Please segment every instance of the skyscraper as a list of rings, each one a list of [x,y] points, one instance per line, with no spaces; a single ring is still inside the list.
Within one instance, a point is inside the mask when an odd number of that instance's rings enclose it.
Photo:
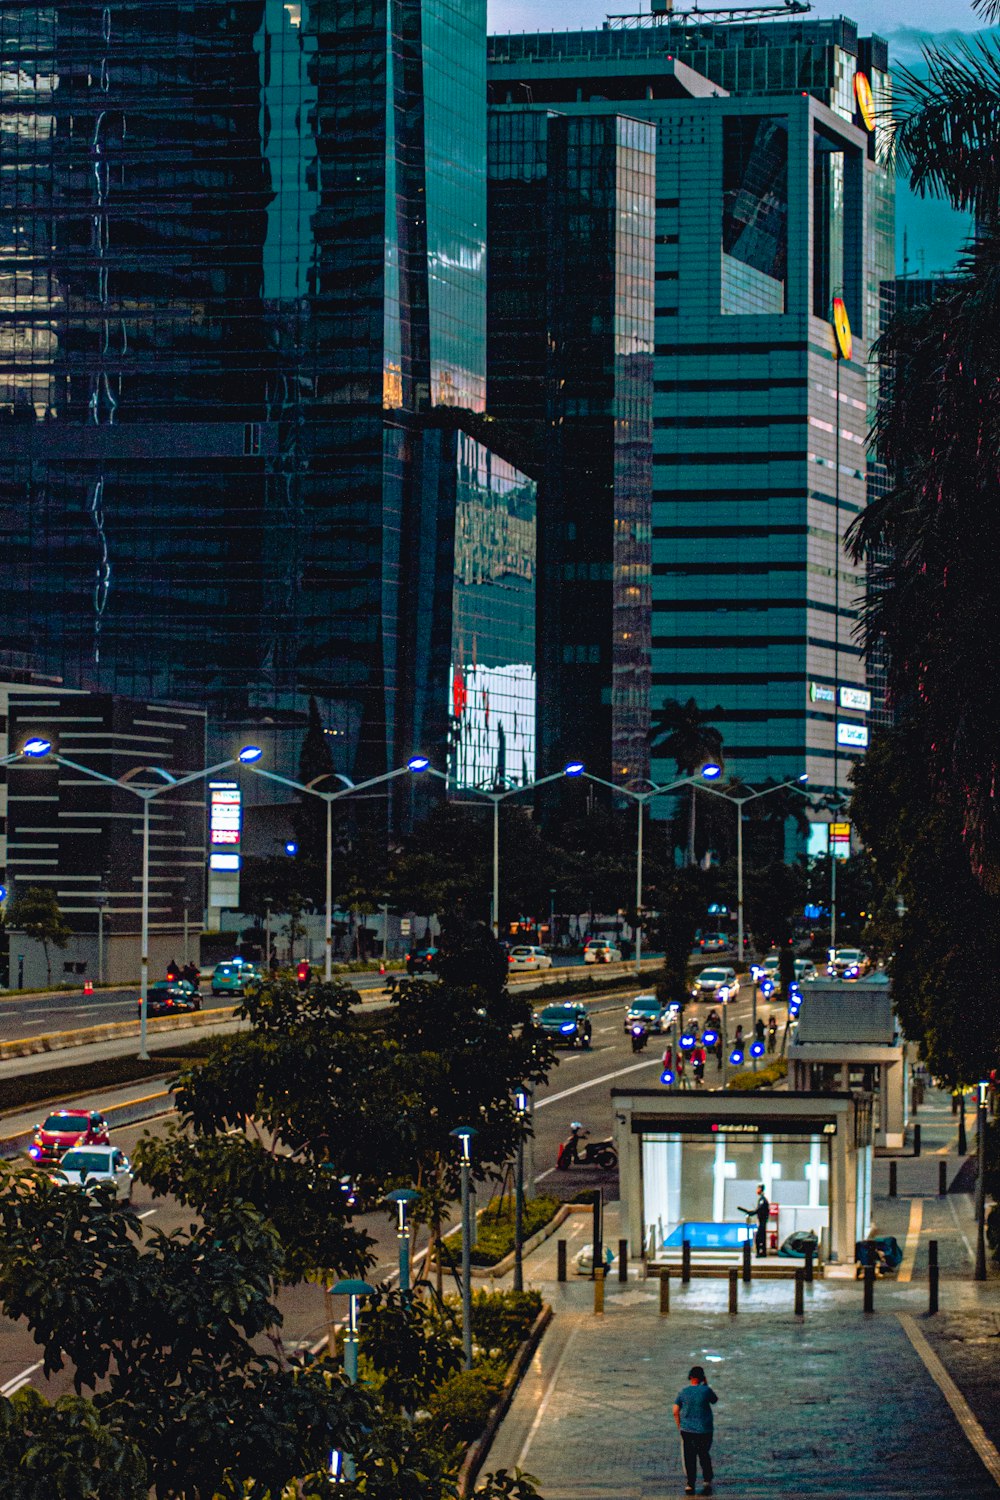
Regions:
[[[877,388],[867,349],[878,332],[880,283],[892,272],[893,188],[882,125],[862,108],[868,83],[879,107],[889,95],[887,48],[879,38],[860,38],[851,21],[778,20],[716,25],[664,13],[613,19],[600,31],[492,37],[488,69],[491,102],[498,106],[526,99],[569,116],[605,115],[612,108],[657,126],[652,573],[652,708],[669,698],[695,698],[703,710],[719,706],[728,768],[751,782],[808,774],[814,787],[842,787],[847,762],[866,742],[864,671],[855,630],[864,577],[846,558],[841,539],[866,498],[866,437]],[[835,297],[844,304],[854,335],[849,357],[838,358],[831,324]],[[666,780],[674,766],[653,759],[653,777]]]
[[[506,517],[513,490],[522,510],[533,503],[532,486],[465,427],[483,412],[485,396],[485,0],[205,0],[193,5],[84,0],[70,8],[11,5],[3,9],[0,207],[0,409],[5,420],[0,475],[0,621],[5,644],[74,687],[198,702],[208,710],[211,752],[250,737],[265,746],[269,765],[294,774],[310,696],[316,699],[340,769],[357,777],[406,760],[421,716],[446,749],[450,660],[418,625],[419,610],[452,608],[456,559],[440,550],[464,475],[478,475],[480,503]],[[534,558],[525,552],[507,561],[532,589]],[[533,642],[520,639],[517,662],[533,672]],[[450,639],[450,616],[435,622],[436,637]],[[417,709],[421,694],[434,702],[436,717]],[[520,528],[516,546],[533,544],[532,528]]]

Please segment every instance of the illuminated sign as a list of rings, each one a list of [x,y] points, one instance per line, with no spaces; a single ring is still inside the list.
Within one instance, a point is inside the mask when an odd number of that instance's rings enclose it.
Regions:
[[[209,786],[209,841],[212,846],[230,846],[238,849],[241,841],[241,790],[236,782],[212,782]],[[239,869],[239,853],[223,856],[211,855],[210,869]],[[222,856],[228,861],[235,860],[235,864],[228,863],[221,865],[211,862]]]
[[[810,699],[814,702],[835,702],[835,691],[833,687],[820,684],[816,682],[810,682]]]
[[[449,754],[449,773],[455,787],[523,785],[535,779],[535,672],[528,663],[491,667],[469,661],[452,665],[450,687],[452,715],[452,738]]]
[[[840,722],[837,726],[837,743],[840,745],[864,749],[869,745],[869,731],[866,726],[858,724]]]
[[[240,854],[219,852],[212,851],[209,858],[209,868],[213,871],[240,871]]]
[[[871,693],[867,690],[851,687],[842,686],[839,691],[840,707],[867,712],[871,707]]]
[[[866,129],[870,132],[875,130],[875,108],[872,92],[868,78],[863,72],[856,71],[854,77],[854,91],[860,117]]]
[[[830,838],[834,842],[850,841],[850,823],[831,823],[829,827]]]
[[[851,328],[845,304],[842,298],[836,296],[833,300],[833,326],[840,355],[844,360],[850,360],[852,356],[853,345]]]

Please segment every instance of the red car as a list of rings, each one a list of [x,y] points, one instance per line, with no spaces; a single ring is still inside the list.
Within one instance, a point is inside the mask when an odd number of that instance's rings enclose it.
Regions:
[[[32,1143],[28,1149],[29,1158],[41,1165],[51,1165],[59,1162],[69,1148],[76,1145],[110,1145],[110,1133],[106,1119],[98,1111],[74,1110],[60,1110],[48,1116],[41,1125],[36,1126]]]

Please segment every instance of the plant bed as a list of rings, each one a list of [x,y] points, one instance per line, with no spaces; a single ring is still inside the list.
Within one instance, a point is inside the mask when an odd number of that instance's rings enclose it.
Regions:
[[[59,1066],[18,1077],[5,1078],[3,1082],[4,1113],[12,1113],[37,1104],[46,1104],[166,1076],[203,1058],[207,1054],[208,1039],[199,1036],[195,1041],[174,1044],[151,1055],[149,1061],[142,1061],[134,1056],[113,1057],[80,1064]]]
[[[776,1060],[760,1068],[755,1072],[751,1069],[744,1069],[732,1075],[727,1084],[727,1089],[734,1091],[751,1091],[759,1089],[773,1088],[777,1083],[787,1077],[788,1069],[787,1058],[777,1058]]]
[[[515,1353],[507,1369],[506,1375],[477,1437],[470,1443],[458,1475],[458,1495],[460,1500],[472,1495],[475,1484],[497,1432],[512,1403],[518,1386],[553,1315],[551,1305],[543,1304],[540,1309],[524,1341]]]
[[[470,1253],[472,1267],[495,1267],[514,1251],[514,1205],[506,1198],[502,1204],[490,1205],[479,1214],[477,1220],[477,1243]],[[558,1198],[548,1196],[525,1200],[523,1232],[525,1241],[546,1228],[563,1205]],[[461,1231],[457,1230],[445,1237],[444,1244],[456,1262],[461,1252]]]

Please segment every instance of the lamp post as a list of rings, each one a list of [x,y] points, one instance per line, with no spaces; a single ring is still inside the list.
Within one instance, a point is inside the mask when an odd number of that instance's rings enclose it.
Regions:
[[[409,1188],[398,1188],[386,1194],[386,1201],[396,1204],[397,1214],[397,1238],[399,1265],[399,1285],[401,1293],[408,1296],[411,1290],[410,1271],[410,1250],[409,1231],[407,1220],[409,1205],[420,1197],[419,1192]]]
[[[110,788],[128,792],[142,800],[141,930],[140,935],[140,1038],[139,1060],[148,1060],[147,1039],[148,999],[150,844],[150,804],[159,796],[240,765],[250,766],[264,753],[258,746],[244,746],[237,756],[211,766],[176,777],[162,767],[152,766],[135,767],[117,779],[57,753],[51,757],[59,765],[73,770]],[[51,752],[50,742],[39,740],[25,744],[24,753],[40,759]],[[161,777],[159,784],[135,784],[132,778],[143,774]]]
[[[333,900],[332,877],[332,837],[333,831],[332,804],[342,798],[394,780],[409,773],[419,773],[429,768],[429,762],[426,757],[415,755],[403,766],[356,784],[340,772],[326,772],[306,784],[262,767],[254,767],[256,774],[297,791],[317,797],[325,803],[326,837],[324,942],[325,946],[324,977],[328,983],[332,977],[332,922]],[[340,790],[324,791],[319,789],[318,782],[332,778],[344,783]]]
[[[977,1130],[977,1172],[975,1201],[976,1223],[976,1247],[974,1280],[983,1281],[987,1280],[985,1245],[985,1171],[986,1161],[985,1144],[987,1117],[987,1103],[989,1084],[986,1080],[978,1083]]]
[[[361,1298],[374,1295],[376,1289],[365,1280],[348,1279],[338,1281],[331,1289],[332,1295],[346,1295],[348,1299],[348,1316],[344,1340],[344,1369],[348,1384],[356,1385],[358,1377],[358,1358],[359,1304]],[[350,1481],[356,1477],[353,1458],[345,1453],[342,1457],[342,1471],[344,1479]]]
[[[529,1098],[527,1090],[522,1087],[515,1094],[518,1122],[518,1132],[515,1179],[515,1230],[513,1284],[514,1291],[523,1291],[524,1186],[524,1155],[525,1123],[528,1110]]]
[[[503,790],[470,787],[462,789],[489,800],[492,804],[493,836],[491,922],[494,937],[499,939],[499,804],[511,797],[533,791],[540,787],[567,778],[574,779],[582,777],[585,772],[584,763],[572,760],[559,772],[553,773],[537,780],[509,787]],[[449,775],[429,766],[429,774],[450,784]]]
[[[743,796],[695,781],[693,782],[709,794],[724,798],[736,807],[737,816],[737,961],[742,964],[744,960],[744,888],[743,865],[743,808],[748,803],[786,789],[797,791],[808,799],[809,795],[805,788],[809,776],[804,773],[794,780],[789,780],[772,786],[749,791]],[[756,1035],[758,989],[754,982],[752,998],[752,1028],[755,1039]],[[752,1054],[752,1069],[757,1070],[758,1054]]]
[[[461,1173],[462,1267],[463,1347],[463,1367],[467,1371],[472,1369],[471,1287],[471,1218],[470,1213],[471,1149],[472,1141],[478,1132],[474,1127],[462,1125],[452,1130],[450,1134],[459,1140],[462,1155],[460,1161]]]
[[[636,911],[635,974],[641,974],[642,946],[642,927],[641,916],[643,896],[643,835],[645,806],[654,798],[671,792],[682,786],[691,784],[693,778],[683,777],[671,783],[663,784],[648,783],[649,790],[644,791],[636,790],[626,784],[614,783],[588,772],[584,772],[586,779],[632,799],[636,803],[637,819],[636,864],[636,885],[635,889]],[[702,767],[701,775],[709,780],[721,773],[721,768],[712,763],[708,763]]]

